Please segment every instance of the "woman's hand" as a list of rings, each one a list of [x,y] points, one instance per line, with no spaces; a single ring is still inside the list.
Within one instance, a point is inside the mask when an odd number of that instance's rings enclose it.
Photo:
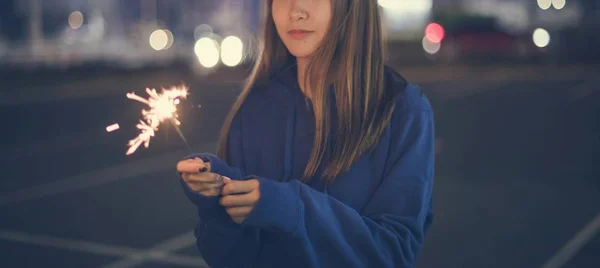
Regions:
[[[220,193],[224,196],[220,199],[220,204],[225,207],[227,212],[236,223],[241,224],[247,217],[254,208],[260,197],[260,184],[258,180],[252,179],[253,180],[239,181],[231,181],[233,180],[224,181],[225,185]]]
[[[189,188],[198,193],[205,196],[219,196],[223,185],[223,181],[229,179],[218,174],[210,172],[210,162],[204,162],[199,158],[180,161],[177,165],[178,172],[182,173],[182,178]]]

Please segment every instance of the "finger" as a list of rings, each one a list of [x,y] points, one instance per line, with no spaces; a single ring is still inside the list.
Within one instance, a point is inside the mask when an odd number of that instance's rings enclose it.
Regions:
[[[204,190],[214,188],[219,189],[219,191],[222,189],[223,185],[222,183],[213,183],[195,182],[187,182],[187,183],[190,187],[191,188],[200,190]]]
[[[177,171],[183,173],[196,173],[201,172],[202,169],[207,169],[207,171],[209,167],[205,163],[201,163],[197,161],[190,161],[184,160],[186,161],[182,161],[178,162],[177,167]]]
[[[218,184],[200,183],[187,183],[188,186],[193,190],[197,192],[207,192],[216,191],[220,194],[221,193],[222,185]]]
[[[200,172],[211,172],[212,168],[211,170],[211,163],[209,162],[203,162],[204,167],[200,169]]]
[[[249,194],[226,195],[225,195],[222,189],[221,194],[224,195],[220,200],[219,202],[222,206],[226,207],[247,206],[252,206],[258,201],[255,195],[251,193]]]
[[[197,183],[187,183],[188,187],[194,192],[205,194],[204,193],[211,190],[213,188],[210,188],[203,184]]]
[[[227,213],[232,217],[244,217],[248,215],[251,212],[252,208],[251,206],[241,206],[237,207],[230,207],[226,209]]]
[[[193,160],[200,163],[204,164],[204,168],[202,168],[201,167],[200,172],[210,172],[211,168],[211,164],[210,161],[205,161],[198,157],[195,157]]]
[[[218,183],[222,184],[223,178],[224,177],[220,175],[215,173],[192,173],[187,175],[187,182],[192,182],[213,183]]]
[[[238,194],[248,193],[252,191],[258,187],[258,184],[256,180],[252,180],[248,181],[231,181],[225,185],[222,192],[224,196],[225,195]]]
[[[192,158],[184,160],[184,162],[197,163],[201,164],[205,164],[205,160],[204,162],[201,158],[198,157],[193,158],[192,160]]]
[[[194,173],[190,174],[183,174],[184,181],[188,183],[193,183],[214,184],[218,184],[219,186],[223,186],[223,182],[222,179],[218,179],[220,175],[212,173]]]
[[[198,192],[206,196],[219,196],[221,191],[221,188],[219,187],[214,187],[212,188],[205,189],[201,191]]]
[[[196,158],[184,160],[193,163],[201,164],[203,166],[201,167],[200,167],[198,171],[201,172],[210,172],[211,169],[210,168],[211,166],[209,161],[205,161],[198,157],[194,157]]]

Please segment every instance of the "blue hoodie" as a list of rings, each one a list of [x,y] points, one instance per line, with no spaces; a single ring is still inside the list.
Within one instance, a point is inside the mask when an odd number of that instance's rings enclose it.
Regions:
[[[359,158],[348,171],[343,172],[330,185],[316,176],[305,184],[299,181],[308,162],[315,131],[312,107],[299,89],[294,69],[282,69],[271,77],[267,87],[253,89],[234,119],[228,138],[228,163],[210,154],[196,154],[188,157],[198,157],[211,162],[212,171],[235,180],[258,179],[260,183],[260,200],[242,224],[235,223],[218,203],[219,197],[205,197],[194,192],[181,180],[186,196],[197,206],[199,218],[195,231],[198,250],[211,267],[396,267],[414,267],[425,234],[432,221],[432,192],[434,169],[434,127],[433,112],[427,99],[419,89],[408,83],[390,68],[386,68],[386,90],[396,90],[401,92],[390,122],[374,148]]]

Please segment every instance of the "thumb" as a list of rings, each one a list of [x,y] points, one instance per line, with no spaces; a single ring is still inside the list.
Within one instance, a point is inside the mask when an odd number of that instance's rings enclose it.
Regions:
[[[233,181],[229,178],[225,176],[223,176],[223,183],[226,185],[232,182]]]

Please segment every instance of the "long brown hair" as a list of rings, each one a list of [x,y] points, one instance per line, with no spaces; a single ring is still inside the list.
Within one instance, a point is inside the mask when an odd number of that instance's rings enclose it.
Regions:
[[[314,176],[322,163],[326,164],[322,176],[329,182],[333,181],[340,173],[346,170],[364,153],[374,147],[390,120],[398,94],[386,89],[384,85],[384,40],[380,18],[380,12],[376,0],[331,0],[333,9],[331,26],[322,44],[312,55],[307,67],[305,85],[309,85],[311,100],[313,104],[316,131],[311,155],[301,180],[306,181]],[[232,107],[221,131],[218,154],[221,159],[227,159],[227,138],[233,119],[252,89],[266,83],[274,64],[285,61],[290,55],[277,33],[271,13],[272,0],[263,1],[265,5],[265,15],[261,43],[253,69],[246,82],[245,87]],[[331,118],[331,105],[336,105],[337,124],[333,125]],[[333,85],[335,99],[330,99],[328,90]],[[338,134],[332,137],[330,130],[335,127]]]

